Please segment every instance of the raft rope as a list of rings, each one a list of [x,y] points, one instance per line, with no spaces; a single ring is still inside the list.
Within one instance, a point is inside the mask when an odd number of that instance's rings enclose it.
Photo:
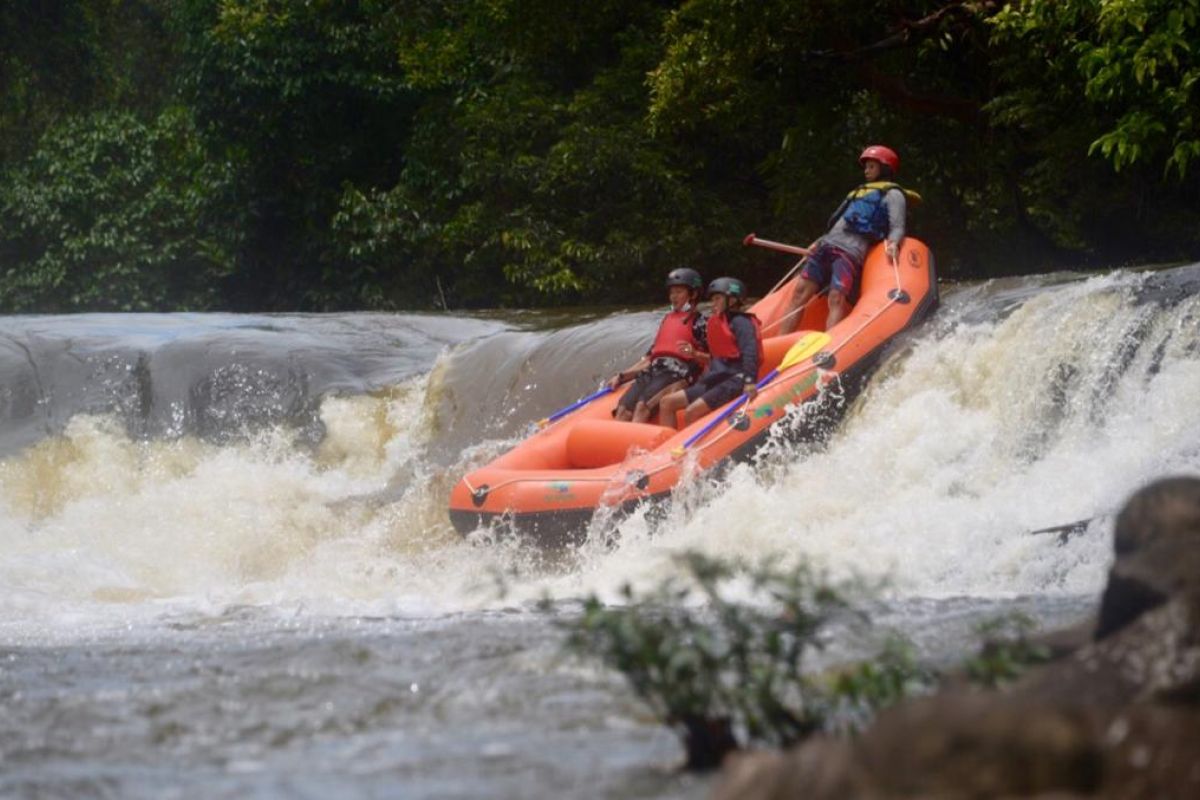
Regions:
[[[825,287],[798,308],[794,309],[786,314],[763,328],[764,332],[773,328],[779,325],[786,320],[802,312],[813,302],[819,297],[825,295],[828,291],[828,287]],[[772,292],[776,291],[773,288]]]
[[[772,294],[785,284],[788,280],[792,278],[805,263],[807,261],[807,257],[803,257],[796,262],[792,267],[767,294]]]

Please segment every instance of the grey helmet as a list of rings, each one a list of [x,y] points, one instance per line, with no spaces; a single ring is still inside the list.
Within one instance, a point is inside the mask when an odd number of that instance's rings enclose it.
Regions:
[[[703,280],[700,274],[696,270],[685,267],[673,269],[668,275],[666,282],[667,288],[678,285],[687,287],[689,289],[698,292],[703,289]]]
[[[738,279],[729,277],[723,277],[713,280],[708,288],[707,292],[709,296],[716,294],[722,294],[740,301],[745,298],[746,292],[744,283]]]

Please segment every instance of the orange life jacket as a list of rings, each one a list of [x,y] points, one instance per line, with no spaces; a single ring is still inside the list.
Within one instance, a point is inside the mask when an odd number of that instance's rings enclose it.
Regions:
[[[689,344],[694,350],[701,348],[694,335],[693,326],[698,312],[689,308],[688,310],[668,312],[661,323],[650,352],[651,358],[664,357],[672,357],[689,363],[695,359],[695,355],[685,355],[679,346],[684,343]]]

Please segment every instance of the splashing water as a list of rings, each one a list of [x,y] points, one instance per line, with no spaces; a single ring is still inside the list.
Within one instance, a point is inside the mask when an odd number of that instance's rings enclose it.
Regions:
[[[459,537],[446,521],[446,496],[457,477],[513,445],[527,423],[570,401],[637,356],[656,325],[657,313],[618,314],[558,331],[532,330],[497,321],[403,318],[404,338],[381,315],[272,319],[272,331],[227,333],[253,352],[264,376],[290,371],[288,411],[253,417],[256,390],[284,397],[270,380],[242,382],[237,401],[187,389],[249,366],[228,341],[225,360],[187,374],[188,362],[171,360],[171,349],[188,353],[190,315],[171,336],[130,335],[149,369],[131,389],[128,381],[111,384],[109,409],[96,409],[95,394],[50,416],[61,423],[0,461],[0,625],[11,630],[198,613],[244,604],[290,614],[423,616],[597,592],[610,598],[625,581],[645,586],[674,571],[673,555],[689,548],[729,557],[808,557],[836,572],[886,577],[896,597],[988,597],[1095,593],[1110,560],[1106,521],[1132,489],[1166,472],[1200,472],[1200,300],[1185,289],[1200,267],[1155,274],[1117,274],[1069,282],[1050,275],[948,291],[937,317],[899,342],[826,446],[795,447],[779,440],[717,482],[703,477],[682,487],[661,521],[636,513],[565,560],[547,564],[538,553],[502,536]],[[1089,517],[1092,525],[1064,545],[1030,530]],[[167,418],[172,403],[176,420],[205,419],[208,425],[134,425],[130,419]],[[311,324],[336,328],[345,339],[311,347]],[[202,332],[208,342],[237,321],[222,316]],[[30,356],[47,397],[47,362]],[[389,346],[405,352],[403,370],[385,356]],[[172,329],[169,316],[153,318],[153,330]],[[179,385],[162,388],[162,375],[181,375]],[[272,351],[257,336],[289,343]],[[218,402],[230,419],[211,413]]]

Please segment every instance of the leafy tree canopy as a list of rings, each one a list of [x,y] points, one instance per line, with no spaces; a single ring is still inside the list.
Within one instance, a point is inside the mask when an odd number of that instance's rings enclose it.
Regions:
[[[309,309],[514,305],[657,300],[662,273],[685,262],[710,275],[734,273],[765,290],[781,264],[737,244],[748,230],[805,245],[822,232],[829,211],[861,175],[855,158],[865,143],[888,142],[904,159],[900,179],[927,197],[909,229],[932,243],[944,275],[985,276],[1072,266],[1193,258],[1200,254],[1197,96],[1200,0],[606,0],[586,4],[530,0],[320,0],[60,0],[0,6],[0,294],[6,309],[160,308]]]

